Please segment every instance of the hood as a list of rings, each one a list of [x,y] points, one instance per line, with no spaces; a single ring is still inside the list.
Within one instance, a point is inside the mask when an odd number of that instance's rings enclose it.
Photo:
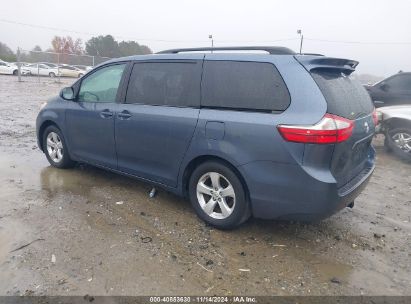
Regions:
[[[376,110],[381,113],[384,120],[386,120],[392,118],[399,118],[406,119],[411,121],[411,105],[402,105],[398,106],[395,106],[381,107]]]

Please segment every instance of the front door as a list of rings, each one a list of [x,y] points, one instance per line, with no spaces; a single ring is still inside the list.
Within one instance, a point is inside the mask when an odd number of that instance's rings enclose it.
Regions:
[[[98,165],[116,169],[117,165],[115,148],[114,125],[114,119],[117,108],[117,103],[120,93],[119,87],[121,86],[126,63],[106,66],[97,70],[82,80],[76,101],[71,108],[66,110],[66,131],[67,129],[70,152],[74,158]]]

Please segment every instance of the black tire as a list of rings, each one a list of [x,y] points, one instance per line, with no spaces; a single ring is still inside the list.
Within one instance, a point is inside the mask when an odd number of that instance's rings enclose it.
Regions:
[[[54,72],[50,72],[49,75],[49,77],[54,78],[56,76]]]
[[[73,167],[75,163],[70,157],[68,151],[63,134],[62,133],[56,126],[52,125],[46,128],[43,133],[43,151],[46,155],[47,159],[52,166],[63,169],[64,168],[69,168]],[[62,158],[58,161],[53,160],[48,150],[47,143],[47,139],[48,135],[53,132],[56,133],[61,141],[62,147],[61,151],[62,149],[61,155],[62,153]]]
[[[392,148],[390,147],[388,139],[389,135],[387,134],[383,135],[385,136],[384,143],[384,147],[386,151],[386,152],[390,153],[392,152]]]
[[[411,151],[405,152],[407,151],[402,150],[395,142],[393,137],[397,134],[401,133],[410,135],[411,137],[411,129],[403,127],[399,127],[401,128],[395,128],[389,129],[386,133],[385,144],[389,150],[393,152],[395,154],[402,159],[407,161],[411,161]]]
[[[221,162],[215,161],[211,161],[200,164],[197,168],[195,168],[190,177],[189,182],[189,199],[198,216],[207,223],[219,229],[231,229],[237,227],[248,219],[251,213],[244,186],[235,172],[230,168]],[[200,179],[209,172],[215,172],[223,176],[233,187],[235,195],[235,204],[232,205],[233,209],[231,214],[227,218],[218,219],[211,216],[203,210],[197,197],[197,185]]]
[[[18,70],[14,70],[13,73],[14,76],[17,76],[18,74]]]

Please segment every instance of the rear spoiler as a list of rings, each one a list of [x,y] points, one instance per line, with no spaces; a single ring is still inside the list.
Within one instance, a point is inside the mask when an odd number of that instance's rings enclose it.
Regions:
[[[303,65],[308,71],[321,70],[336,71],[341,72],[347,75],[349,75],[356,70],[355,69],[360,62],[352,60],[347,59],[335,58],[311,55],[295,55],[295,59]]]

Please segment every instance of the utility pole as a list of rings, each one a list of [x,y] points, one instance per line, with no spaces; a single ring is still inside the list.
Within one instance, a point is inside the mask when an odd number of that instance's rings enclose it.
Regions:
[[[211,41],[211,48],[213,49],[214,47],[213,34],[212,36],[210,33],[209,38]],[[213,50],[211,50],[211,54],[213,51]]]
[[[18,74],[18,81],[21,82],[21,69],[20,54],[21,54],[20,51],[20,47],[18,47],[17,52],[17,58]]]
[[[300,52],[298,53],[302,54],[303,39],[304,39],[302,32],[302,31],[300,28],[298,31],[297,29],[297,34],[301,35],[300,36]]]

